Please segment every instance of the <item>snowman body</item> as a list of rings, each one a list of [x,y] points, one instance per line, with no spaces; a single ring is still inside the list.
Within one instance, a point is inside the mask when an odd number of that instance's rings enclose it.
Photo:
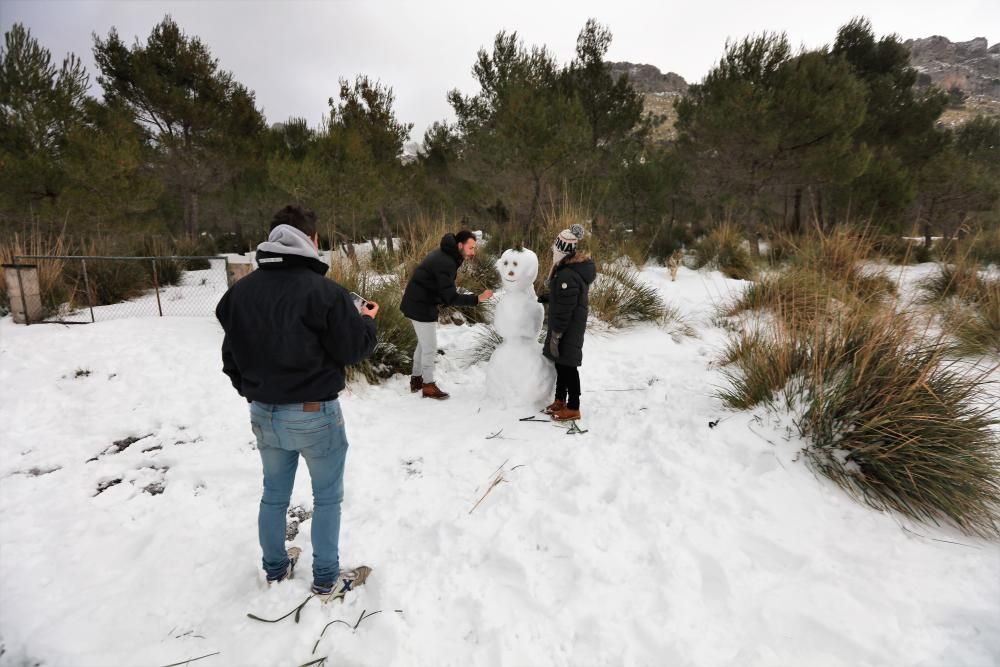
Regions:
[[[495,264],[501,279],[502,289],[494,314],[494,328],[502,339],[492,355],[487,368],[487,393],[490,398],[506,406],[522,405],[539,408],[550,400],[555,380],[554,365],[542,355],[542,347],[538,340],[544,317],[544,307],[538,303],[533,284],[538,272],[538,258],[531,250],[507,249]]]

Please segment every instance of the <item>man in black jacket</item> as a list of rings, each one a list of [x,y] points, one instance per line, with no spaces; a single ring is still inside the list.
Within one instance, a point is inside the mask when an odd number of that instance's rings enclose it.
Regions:
[[[289,205],[275,215],[268,240],[257,247],[258,270],[237,282],[222,298],[215,312],[225,332],[222,348],[223,369],[240,395],[249,400],[251,423],[263,465],[263,493],[259,508],[258,532],[268,584],[291,577],[300,548],[285,549],[286,516],[300,454],[309,467],[314,500],[311,537],[313,548],[313,593],[322,597],[339,596],[364,581],[369,569],[339,570],[339,532],[347,442],[338,394],[345,387],[345,367],[369,357],[375,345],[377,303],[360,311],[345,288],[324,277],[329,267],[320,259],[314,212]]]
[[[463,230],[455,234],[444,234],[439,248],[430,253],[417,267],[405,290],[401,304],[402,313],[410,319],[417,335],[417,345],[414,351],[410,385],[411,392],[422,391],[422,397],[446,400],[450,396],[438,387],[434,378],[434,369],[437,352],[436,331],[439,305],[458,306],[475,306],[492,297],[492,290],[487,289],[479,295],[458,293],[455,282],[458,270],[464,260],[474,257],[477,241],[471,231]]]

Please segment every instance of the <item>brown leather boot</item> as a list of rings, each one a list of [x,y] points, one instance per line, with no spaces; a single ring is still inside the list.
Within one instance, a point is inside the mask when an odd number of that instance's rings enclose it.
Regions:
[[[552,414],[552,419],[556,421],[573,421],[581,419],[581,414],[579,409],[572,409],[565,407],[560,410]]]
[[[423,381],[422,376],[411,376],[410,381],[410,389],[411,393],[415,393],[421,390],[423,386]]]
[[[544,408],[543,411],[544,414],[551,415],[565,408],[565,401],[557,398],[554,402]]]
[[[450,395],[442,390],[433,382],[429,383],[424,383],[422,386],[422,397],[427,398],[431,398],[439,400],[444,400],[448,399]]]

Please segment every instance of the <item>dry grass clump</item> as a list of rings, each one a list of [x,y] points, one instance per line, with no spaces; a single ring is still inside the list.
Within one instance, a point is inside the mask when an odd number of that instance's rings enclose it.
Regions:
[[[179,284],[184,272],[188,268],[186,260],[164,259],[142,261],[141,265],[147,276],[147,287],[155,285],[162,286]],[[135,251],[135,256],[152,257],[169,257],[177,255],[177,246],[173,240],[160,237],[146,237]]]
[[[880,272],[865,266],[865,261],[877,256],[874,237],[864,230],[860,232],[844,225],[828,233],[815,233],[803,239],[794,255],[793,263],[798,267],[814,271],[824,280],[842,283],[851,292],[864,300],[882,298],[896,293],[896,284]]]
[[[748,409],[761,405],[793,412],[800,435],[807,439],[806,456],[812,467],[873,507],[932,522],[947,520],[970,534],[1000,536],[1000,439],[995,429],[1000,420],[995,405],[984,392],[989,370],[950,358],[955,348],[944,333],[932,338],[919,329],[910,315],[898,310],[885,297],[891,293],[882,276],[865,273],[863,263],[871,248],[862,240],[844,235],[821,238],[799,249],[788,269],[751,286],[723,312],[724,316],[753,311],[768,322],[734,333],[721,358],[727,385],[718,394],[733,409]],[[1000,338],[996,315],[979,318],[979,304],[1000,303],[1000,292],[988,290],[977,274],[963,269],[936,280],[926,289],[940,300],[957,301],[978,313],[967,339],[975,350]]]
[[[119,303],[141,295],[148,289],[152,289],[151,270],[146,263],[118,260],[86,260],[86,280],[82,261],[68,260],[65,265],[63,276],[70,291],[70,307],[100,306]]]
[[[791,378],[803,370],[808,357],[797,337],[782,328],[766,332],[761,326],[734,332],[723,351],[721,357],[722,372],[729,386],[719,390],[718,395],[729,407],[740,410],[747,410],[761,404],[770,404],[775,401],[776,394],[785,388]]]
[[[779,316],[790,328],[810,327],[818,319],[830,313],[838,303],[850,298],[849,292],[840,284],[824,280],[822,276],[811,270],[792,267],[783,271],[769,275],[749,285],[733,300],[720,306],[720,314],[728,318],[748,311],[768,311]]]
[[[476,334],[470,350],[466,355],[465,362],[470,366],[479,363],[484,363],[489,361],[497,347],[503,342],[502,338],[491,325],[485,325]]]
[[[761,404],[795,411],[799,433],[810,442],[805,451],[812,466],[863,501],[880,510],[893,510],[912,518],[934,522],[946,519],[971,535],[1000,536],[1000,439],[994,429],[1000,422],[994,401],[985,400],[983,390],[990,370],[949,360],[950,345],[943,339],[919,335],[908,316],[887,308],[877,314],[861,309],[830,320],[818,321],[811,331],[775,327],[736,335],[723,355],[724,373],[730,384],[719,394],[729,406],[744,410]]]
[[[951,306],[945,308],[942,320],[943,328],[954,337],[954,348],[957,354],[974,356],[985,355],[1000,355],[1000,280],[980,280],[974,292],[962,298],[956,298]]]
[[[606,323],[614,327],[623,327],[642,322],[661,322],[667,313],[666,305],[656,288],[644,282],[637,271],[626,264],[618,262],[605,267],[590,290],[589,299],[590,312]]]
[[[967,254],[955,258],[952,262],[943,262],[938,264],[938,270],[920,282],[918,286],[922,291],[921,301],[925,303],[939,303],[955,297],[964,300],[973,299],[980,293],[982,280],[980,276],[980,268],[977,262]]]
[[[924,279],[919,285],[922,291],[921,301],[936,306],[940,313],[942,329],[952,337],[954,350],[957,354],[975,356],[1000,354],[1000,278],[990,276],[970,254],[954,256],[952,262],[939,264],[938,271]]]
[[[873,239],[873,250],[876,255],[895,265],[905,265],[925,263],[931,261],[934,253],[932,249],[927,247],[922,240],[892,235],[894,236],[881,236]]]
[[[1000,265],[1000,224],[996,224],[991,228],[978,231],[972,238],[970,244],[970,253],[980,261],[986,264],[991,264]]]
[[[828,235],[815,235],[799,242],[788,265],[784,268],[769,274],[749,286],[736,298],[720,307],[720,314],[726,317],[749,311],[768,311],[778,316],[785,325],[792,329],[813,328],[817,320],[838,315],[845,311],[877,310],[882,308],[888,297],[896,293],[896,283],[879,271],[865,266],[865,260],[872,255],[872,244],[869,238],[844,231],[836,231]]]
[[[376,384],[398,373],[410,374],[412,367],[412,353],[416,346],[416,337],[411,323],[400,310],[402,289],[398,276],[382,276],[357,268],[348,262],[333,262],[328,276],[343,287],[379,304],[379,312],[377,318],[377,341],[372,355],[359,364],[348,369],[349,377],[353,379],[362,374],[370,383]]]
[[[797,251],[799,244],[799,237],[790,234],[780,229],[768,229],[765,235],[767,240],[765,249],[762,249],[762,253],[770,266],[775,267],[779,266],[791,260]]]
[[[698,268],[705,266],[716,268],[729,278],[747,280],[753,279],[757,272],[739,227],[732,223],[722,223],[713,229],[695,244],[695,252]]]

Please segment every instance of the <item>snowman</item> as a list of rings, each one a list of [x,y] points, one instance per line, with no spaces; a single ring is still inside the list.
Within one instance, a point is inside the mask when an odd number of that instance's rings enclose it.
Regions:
[[[493,327],[502,339],[490,359],[487,370],[487,396],[506,406],[521,405],[540,406],[548,402],[555,380],[554,365],[542,356],[542,347],[538,340],[544,317],[544,308],[538,301],[533,287],[538,271],[538,258],[533,251],[526,249],[507,249],[495,264],[502,281],[502,291],[495,309]]]

